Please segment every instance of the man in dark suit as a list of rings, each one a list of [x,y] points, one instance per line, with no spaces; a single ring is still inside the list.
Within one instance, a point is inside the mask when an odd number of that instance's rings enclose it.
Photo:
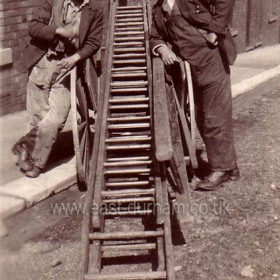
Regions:
[[[237,180],[239,177],[239,170],[236,164],[236,155],[233,141],[232,124],[232,106],[230,76],[230,71],[229,64],[233,64],[237,54],[235,45],[230,33],[228,25],[231,13],[233,8],[234,0],[159,0],[155,5],[153,9],[153,22],[151,34],[151,45],[154,55],[159,55],[167,66],[179,62],[178,57],[190,62],[195,88],[195,101],[198,108],[198,118],[197,122],[204,141],[211,170],[211,173],[198,183],[196,187],[200,189],[213,190],[218,188],[225,182],[229,180]],[[172,48],[168,48],[168,43],[171,44]]]
[[[13,151],[18,157],[18,164],[28,177],[38,177],[45,166],[54,143],[59,132],[63,127],[70,109],[70,70],[77,65],[79,69],[83,69],[83,62],[89,57],[95,54],[100,47],[102,34],[102,11],[96,6],[92,0],[47,0],[34,11],[34,16],[30,24],[29,33],[31,40],[18,66],[18,70],[21,72],[29,71],[27,90],[27,109],[30,115],[31,130],[14,145]]]

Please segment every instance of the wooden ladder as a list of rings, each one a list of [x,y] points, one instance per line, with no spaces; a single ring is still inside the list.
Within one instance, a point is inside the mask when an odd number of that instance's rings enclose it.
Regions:
[[[172,250],[170,216],[171,208],[168,191],[166,161],[170,163],[171,168],[178,176],[177,181],[180,187],[175,190],[177,200],[186,207],[186,213],[182,213],[178,220],[184,220],[189,213],[190,203],[187,196],[188,190],[188,180],[182,147],[180,149],[181,157],[178,157],[178,147],[170,151],[170,158],[163,156],[161,161],[160,149],[174,144],[161,145],[161,131],[155,132],[156,127],[154,118],[156,114],[156,123],[161,122],[159,109],[161,105],[157,101],[154,109],[155,97],[152,93],[156,83],[153,77],[149,46],[149,20],[150,10],[145,0],[141,0],[137,6],[117,6],[116,1],[111,1],[110,7],[109,28],[106,57],[106,71],[99,100],[91,170],[86,200],[82,231],[82,247],[78,275],[78,279],[96,280],[101,279],[162,279],[175,280]],[[168,116],[168,111],[160,114]],[[163,121],[170,121],[163,116]],[[160,152],[157,159],[156,151]]]

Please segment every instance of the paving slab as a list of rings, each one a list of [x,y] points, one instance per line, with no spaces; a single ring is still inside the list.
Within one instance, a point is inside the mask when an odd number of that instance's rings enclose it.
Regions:
[[[24,175],[15,165],[17,159],[15,155],[11,151],[12,147],[17,140],[18,139],[28,132],[28,115],[26,110],[21,112],[12,114],[1,117],[0,120],[0,171],[1,176],[0,179],[0,185],[3,185],[11,181],[24,177]]]
[[[280,65],[280,44],[276,44],[274,45],[262,48],[255,49],[255,50],[239,54],[234,65],[236,67],[247,67],[252,68],[269,69],[277,66]]]
[[[0,187],[0,219],[3,219],[20,211],[30,207],[34,204],[42,200],[75,184],[76,182],[76,175],[75,158],[73,158],[69,161],[47,172],[42,174],[36,179],[32,178],[24,177],[10,182]]]

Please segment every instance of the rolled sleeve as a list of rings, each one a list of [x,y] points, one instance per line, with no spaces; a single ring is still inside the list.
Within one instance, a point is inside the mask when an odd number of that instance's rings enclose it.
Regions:
[[[152,54],[155,56],[159,56],[159,55],[156,51],[158,48],[162,46],[168,48],[166,44],[159,44],[155,46],[154,46],[152,50]]]

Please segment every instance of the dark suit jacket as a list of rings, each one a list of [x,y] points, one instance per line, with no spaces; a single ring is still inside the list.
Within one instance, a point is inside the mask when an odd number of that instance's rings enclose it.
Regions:
[[[188,22],[194,26],[217,34],[219,38],[219,48],[222,56],[229,64],[233,64],[237,55],[237,50],[229,29],[229,21],[235,0],[175,0],[183,16]],[[153,8],[153,22],[151,34],[151,47],[153,48],[157,45],[168,41],[168,35],[165,29],[164,24],[162,10],[162,4],[164,0],[159,0]]]
[[[55,33],[57,26],[51,26],[49,23],[52,13],[53,4],[54,0],[46,0],[44,4],[40,6],[34,11],[34,15],[29,27],[29,34],[31,38],[30,44],[25,51],[20,61],[17,66],[18,71],[25,72],[38,62],[47,51],[54,41],[56,36]],[[94,5],[92,1],[88,5],[84,7],[81,12],[81,16],[79,32],[79,39],[80,47],[77,52],[83,60],[91,56],[97,52],[101,44],[103,19],[102,11]]]

